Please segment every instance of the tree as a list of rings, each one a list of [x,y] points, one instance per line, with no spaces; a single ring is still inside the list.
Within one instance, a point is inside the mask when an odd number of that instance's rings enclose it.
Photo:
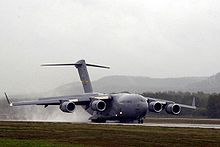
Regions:
[[[220,118],[220,94],[212,94],[214,95],[210,95],[208,100],[207,109],[207,114],[209,118]]]

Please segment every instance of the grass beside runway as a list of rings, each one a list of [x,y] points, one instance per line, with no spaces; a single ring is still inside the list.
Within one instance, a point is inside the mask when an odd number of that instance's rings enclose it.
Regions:
[[[152,127],[140,126],[142,125],[134,126],[111,125],[93,124],[84,124],[62,123],[38,122],[6,122],[2,121],[4,122],[0,122],[0,146],[71,146],[111,146],[209,146],[211,147],[216,146],[220,146],[220,129],[209,129],[187,128],[174,128]]]

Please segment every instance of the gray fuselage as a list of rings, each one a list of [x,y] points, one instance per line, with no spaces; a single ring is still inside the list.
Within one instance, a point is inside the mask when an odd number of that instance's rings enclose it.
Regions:
[[[136,94],[133,94],[121,93],[119,94],[110,94],[111,100],[112,101],[107,102],[107,107],[105,111],[101,112],[96,112],[97,117],[106,120],[115,120],[126,121],[131,120],[131,121],[140,119],[144,117],[148,111],[148,104],[147,99],[140,95]],[[92,115],[94,115],[94,111],[91,111],[91,109],[87,109],[87,113],[88,112]]]

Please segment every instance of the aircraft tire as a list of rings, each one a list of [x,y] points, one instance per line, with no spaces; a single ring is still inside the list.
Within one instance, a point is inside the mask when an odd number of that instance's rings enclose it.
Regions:
[[[143,119],[139,119],[138,122],[138,124],[143,124],[144,120]]]
[[[100,118],[91,120],[91,122],[98,123],[105,123],[107,121],[104,119],[98,119]]]

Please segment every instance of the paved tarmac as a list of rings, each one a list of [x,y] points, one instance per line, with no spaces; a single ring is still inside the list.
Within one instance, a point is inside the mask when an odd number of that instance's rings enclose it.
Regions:
[[[142,125],[147,126],[152,126],[167,127],[173,127],[184,128],[182,127],[189,128],[207,128],[220,129],[220,125],[214,124],[188,124],[180,123],[176,124],[172,123],[145,123]]]
[[[203,128],[216,129],[220,129],[220,124],[199,124],[183,123],[145,123],[141,124],[135,123],[117,123],[113,122],[101,123],[82,122],[82,124],[97,124],[95,125],[99,124],[114,125],[124,125],[143,126],[160,127],[165,127],[182,128]],[[80,124],[80,122],[70,122],[54,121],[48,121],[40,120],[36,121],[30,120],[29,121],[25,120],[19,120],[21,122],[44,122],[61,123],[67,123]],[[14,122],[19,121],[17,120],[10,120],[8,121],[12,121]],[[1,121],[7,121],[5,120],[0,120]]]
[[[133,123],[118,123],[109,122],[105,123],[100,123],[102,124],[117,125],[127,125],[142,126],[158,127],[165,127],[180,128],[203,128],[216,129],[220,129],[220,124],[198,124],[182,123],[175,123],[177,124],[173,123],[145,123],[141,124]],[[93,124],[98,124],[96,123],[90,123]]]

